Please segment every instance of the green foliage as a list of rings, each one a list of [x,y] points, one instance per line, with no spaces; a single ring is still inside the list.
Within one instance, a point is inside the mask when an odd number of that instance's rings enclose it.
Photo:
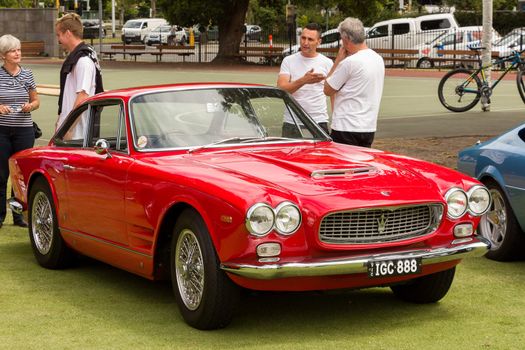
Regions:
[[[0,8],[33,8],[33,4],[34,6],[33,0],[0,0]]]
[[[518,28],[523,26],[525,22],[525,13],[521,12],[493,12],[493,28],[501,35],[503,35],[515,28]],[[456,11],[454,14],[460,26],[482,26],[482,12],[460,11]]]
[[[463,11],[473,11],[478,12],[482,11],[483,2],[479,0],[447,0],[446,3],[450,6],[455,6],[456,10]],[[493,0],[493,10],[512,10],[517,4],[517,0]]]

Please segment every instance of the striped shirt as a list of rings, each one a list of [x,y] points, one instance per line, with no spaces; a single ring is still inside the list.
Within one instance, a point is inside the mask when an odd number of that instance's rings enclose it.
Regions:
[[[10,74],[2,67],[0,70],[0,104],[9,106],[13,112],[6,114],[0,114],[0,126],[19,127],[32,127],[33,123],[30,113],[21,112],[22,105],[29,102],[29,91],[37,89],[34,81],[33,74],[30,69],[23,68],[14,76]]]

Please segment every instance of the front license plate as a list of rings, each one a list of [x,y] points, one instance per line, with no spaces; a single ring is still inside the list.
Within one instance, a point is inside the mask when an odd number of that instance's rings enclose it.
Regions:
[[[404,275],[416,274],[421,273],[421,258],[407,258],[405,259],[399,259],[380,261],[376,261],[368,262],[368,276],[372,278],[381,277],[399,276]]]

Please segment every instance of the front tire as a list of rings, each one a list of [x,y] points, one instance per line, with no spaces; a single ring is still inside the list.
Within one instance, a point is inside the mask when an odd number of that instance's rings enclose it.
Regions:
[[[478,229],[481,235],[491,242],[491,247],[485,256],[490,259],[498,261],[509,261],[518,258],[523,255],[525,244],[525,235],[521,229],[505,194],[499,185],[493,181],[487,181],[486,185],[490,192],[492,198],[492,202],[489,210],[482,218]]]
[[[222,328],[230,323],[237,302],[239,298],[239,289],[220,268],[220,264],[207,228],[201,216],[194,209],[187,209],[182,213],[175,226],[171,244],[171,257],[170,261],[172,285],[180,311],[185,321],[193,327],[203,330]]]
[[[58,223],[54,201],[48,183],[42,178],[36,180],[31,188],[29,198],[29,211],[28,215],[29,235],[32,248],[35,257],[38,263],[45,268],[54,269],[60,269],[70,266],[74,258],[74,254],[66,244],[62,238],[58,227]]]
[[[395,285],[390,287],[394,294],[399,298],[405,301],[421,304],[432,303],[438,302],[440,300],[446,295],[450,288],[455,274],[455,266],[454,268],[417,278],[405,284]]]
[[[478,76],[474,74],[471,78],[472,72],[466,69],[460,68],[448,72],[441,80],[438,87],[438,96],[440,101],[444,107],[454,112],[462,112],[467,111],[474,107],[478,102],[481,96],[481,82]]]
[[[422,58],[418,60],[416,66],[418,68],[427,69],[434,68],[434,62],[427,58]]]

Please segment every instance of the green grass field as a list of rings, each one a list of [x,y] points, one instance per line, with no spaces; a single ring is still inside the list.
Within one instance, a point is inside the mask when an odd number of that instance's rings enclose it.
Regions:
[[[454,283],[448,295],[439,303],[432,305],[407,304],[395,298],[388,288],[322,293],[258,293],[245,295],[232,323],[227,329],[205,332],[193,329],[185,324],[178,311],[169,283],[152,282],[90,259],[81,259],[76,267],[60,271],[47,270],[38,266],[32,254],[27,231],[7,223],[0,230],[0,349],[307,349],[492,349],[523,349],[525,345],[525,262],[500,263],[481,258],[468,259],[458,266]],[[381,118],[394,120],[402,115],[414,116],[427,115],[431,119],[444,112],[435,96],[436,80],[430,79],[389,78],[385,86]],[[255,82],[274,85],[277,76],[273,73],[253,73],[174,70],[170,71],[139,69],[131,71],[108,69],[103,72],[107,89],[134,85],[199,80]],[[42,96],[42,107],[33,114],[44,131],[44,139],[49,138],[56,118],[56,97]],[[505,82],[494,100],[494,108],[515,108],[522,111],[523,107],[512,82]],[[38,84],[57,84],[59,66],[32,65]]]
[[[481,258],[466,259],[457,269],[455,280],[449,293],[441,302],[433,305],[414,305],[397,300],[388,288],[380,288],[322,293],[258,293],[245,295],[233,321],[227,329],[205,332],[192,329],[183,322],[176,305],[168,282],[152,282],[87,258],[81,259],[75,268],[59,271],[46,270],[38,266],[33,257],[26,230],[6,224],[0,231],[0,277],[1,285],[0,348],[5,349],[235,349],[498,349],[522,349],[525,342],[525,299],[522,294],[525,287],[525,262],[500,263]]]

